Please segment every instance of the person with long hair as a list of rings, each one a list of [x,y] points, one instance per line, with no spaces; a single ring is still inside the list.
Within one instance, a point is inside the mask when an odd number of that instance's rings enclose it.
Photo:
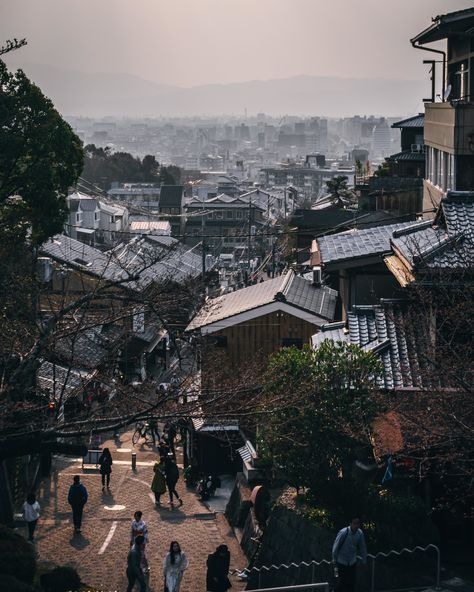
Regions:
[[[164,576],[164,588],[166,592],[179,592],[180,588],[180,585],[184,572],[189,566],[189,562],[185,554],[181,551],[181,547],[177,541],[172,541],[168,552],[164,560],[163,566]]]
[[[104,448],[104,449],[99,457],[98,462],[100,466],[100,472],[102,480],[102,491],[105,491],[105,485],[107,485],[107,489],[110,489],[110,477],[112,470],[112,466],[113,462],[111,454],[109,448]]]

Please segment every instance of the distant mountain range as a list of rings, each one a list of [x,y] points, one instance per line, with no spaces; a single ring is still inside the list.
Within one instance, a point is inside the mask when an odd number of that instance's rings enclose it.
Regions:
[[[317,115],[335,117],[350,116],[355,114],[392,115],[412,115],[420,110],[422,97],[428,92],[428,81],[340,78],[334,77],[298,76],[290,78],[222,84],[212,84],[186,88],[164,85],[127,74],[90,74],[60,69],[38,64],[23,64],[22,68],[28,76],[38,84],[46,95],[50,97],[59,111],[66,115],[77,115],[97,117],[106,115],[117,116],[146,117],[200,115],[241,115],[247,108],[249,115],[261,112],[273,115],[291,114],[298,115]],[[18,65],[11,60],[10,67]]]

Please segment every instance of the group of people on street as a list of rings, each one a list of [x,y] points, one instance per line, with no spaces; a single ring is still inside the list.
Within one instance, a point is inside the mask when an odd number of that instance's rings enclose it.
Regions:
[[[179,507],[184,503],[176,490],[176,486],[179,479],[179,471],[175,461],[171,453],[160,458],[160,462],[156,462],[153,468],[154,476],[151,485],[151,490],[153,491],[155,498],[155,503],[158,507],[161,502],[161,496],[168,490],[170,506],[173,507],[173,499],[176,498]]]

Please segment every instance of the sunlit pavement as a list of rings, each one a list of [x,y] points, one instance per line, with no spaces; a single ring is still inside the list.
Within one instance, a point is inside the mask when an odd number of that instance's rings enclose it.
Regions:
[[[181,477],[176,488],[184,502],[182,507],[171,509],[166,495],[162,496],[162,506],[156,509],[150,486],[153,474],[153,464],[158,455],[151,447],[138,445],[133,449],[130,432],[115,439],[102,443],[110,448],[114,460],[110,492],[102,492],[101,477],[98,470],[82,470],[80,460],[57,459],[51,478],[42,482],[38,497],[42,511],[36,534],[36,546],[39,560],[74,566],[86,584],[103,591],[126,591],[126,559],[129,548],[130,524],[135,510],[141,510],[149,530],[149,543],[146,551],[151,569],[150,580],[150,591],[163,591],[162,562],[172,540],[178,540],[190,563],[182,583],[181,592],[205,591],[206,557],[220,544],[227,544],[231,552],[231,568],[244,569],[246,560],[223,515],[212,512],[200,502],[193,490],[187,489]],[[89,499],[84,511],[84,517],[81,534],[74,534],[70,507],[66,501],[73,474],[79,474],[89,493]],[[231,576],[233,590],[243,590],[245,585]],[[137,469],[132,472],[131,463],[132,450],[137,453]],[[180,461],[180,450],[178,446],[178,464]]]

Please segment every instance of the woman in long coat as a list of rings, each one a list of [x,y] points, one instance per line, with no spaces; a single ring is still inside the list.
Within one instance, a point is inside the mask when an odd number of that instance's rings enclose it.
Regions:
[[[155,504],[158,505],[160,504],[160,496],[166,492],[166,481],[163,463],[156,462],[153,468],[154,473],[154,477],[151,485],[151,489],[155,496]]]
[[[102,491],[105,491],[105,486],[107,483],[107,489],[110,489],[110,475],[112,471],[112,466],[113,462],[109,448],[104,448],[104,449],[100,456],[99,455],[98,463],[100,466],[100,472],[102,480]]]
[[[164,574],[164,584],[166,592],[179,592],[180,586],[184,571],[186,570],[189,565],[187,557],[181,550],[179,543],[176,541],[172,541],[170,545],[170,549],[165,558],[163,566]]]
[[[231,588],[231,584],[228,577],[230,562],[230,553],[226,545],[219,545],[214,553],[209,555],[207,561],[207,566],[206,589],[209,592],[225,592]]]

